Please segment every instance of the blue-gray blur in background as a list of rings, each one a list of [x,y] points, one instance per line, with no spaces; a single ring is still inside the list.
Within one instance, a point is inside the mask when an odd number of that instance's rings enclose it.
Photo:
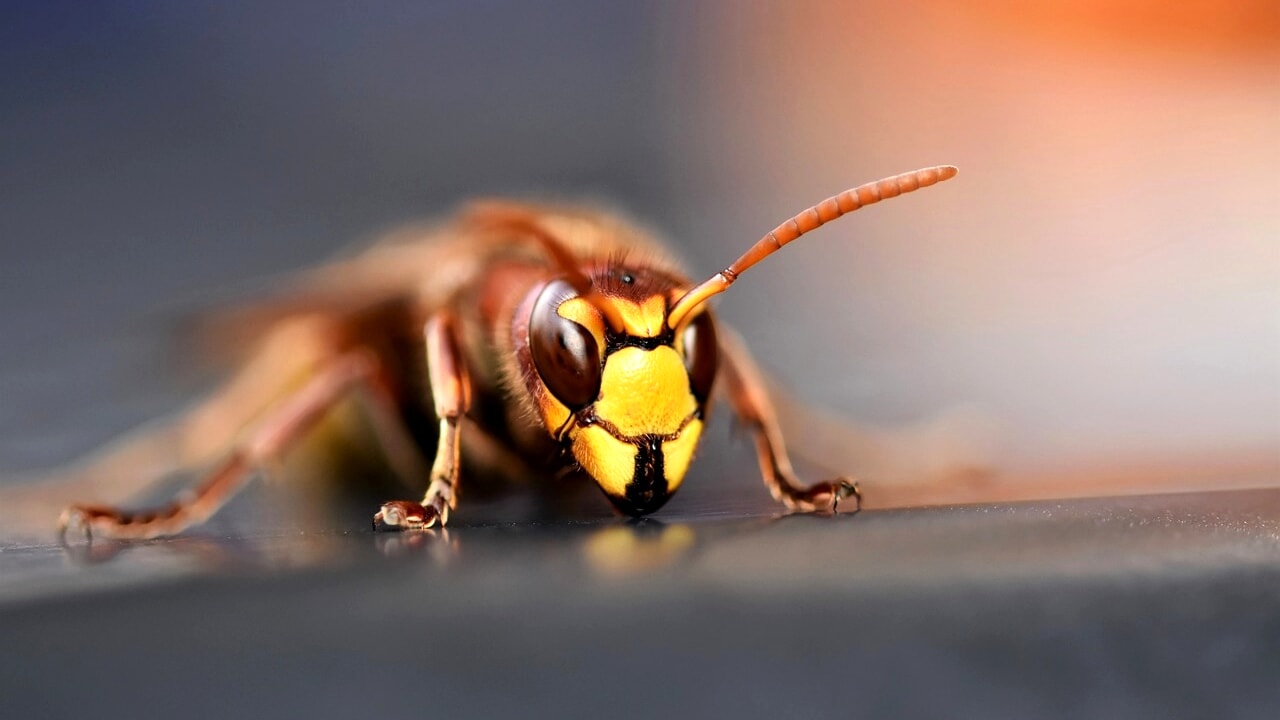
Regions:
[[[175,320],[203,304],[209,292],[314,263],[404,221],[441,213],[472,195],[506,193],[606,197],[652,217],[667,205],[660,108],[655,105],[655,21],[647,7],[562,1],[537,8],[497,2],[383,4],[375,11],[345,2],[283,4],[243,3],[87,2],[9,5],[0,24],[0,139],[5,149],[0,171],[0,333],[0,457],[9,469],[64,461],[151,415],[174,408],[191,388],[165,391],[155,371],[166,369],[164,335]]]

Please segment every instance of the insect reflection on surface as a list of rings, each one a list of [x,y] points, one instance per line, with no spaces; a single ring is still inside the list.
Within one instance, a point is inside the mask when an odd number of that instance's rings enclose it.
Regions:
[[[483,566],[500,557],[504,561],[523,562],[512,558],[511,542],[518,541],[524,551],[559,559],[561,571],[605,579],[644,575],[691,560],[704,544],[764,531],[786,515],[725,521],[664,523],[650,518],[610,522],[597,526],[545,527],[515,532],[499,527],[435,528],[418,533],[379,533],[369,537],[355,534],[314,534],[236,539],[190,535],[175,539],[138,542],[134,541],[63,542],[62,547],[69,562],[80,567],[119,563],[140,577],[164,578],[176,575],[244,573],[285,568],[298,569],[364,564],[371,553],[383,559],[421,563],[432,570],[445,572]]]

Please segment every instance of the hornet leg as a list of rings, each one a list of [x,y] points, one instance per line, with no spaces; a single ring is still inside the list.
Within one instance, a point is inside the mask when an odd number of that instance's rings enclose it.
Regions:
[[[331,408],[350,391],[363,390],[360,396],[371,402],[371,420],[393,464],[400,473],[413,472],[421,463],[406,432],[400,424],[393,399],[388,392],[377,360],[369,353],[355,351],[332,359],[301,389],[283,401],[194,488],[184,493],[169,505],[148,511],[130,512],[111,507],[73,504],[62,513],[59,526],[63,535],[69,530],[80,530],[88,537],[98,536],[125,539],[147,539],[175,534],[206,520],[227,503],[259,471],[272,465]]]
[[[775,411],[758,368],[739,337],[729,329],[721,326],[720,339],[721,363],[729,402],[740,420],[752,434],[765,484],[775,499],[785,504],[788,509],[807,512],[818,511],[835,512],[842,500],[852,497],[854,512],[860,509],[861,497],[857,484],[850,478],[843,477],[803,487],[796,478],[776,418]]]
[[[460,455],[459,421],[469,408],[471,391],[469,378],[455,334],[453,317],[447,313],[440,313],[429,319],[424,328],[429,380],[435,411],[440,423],[437,453],[431,470],[429,486],[421,502],[401,500],[385,503],[373,518],[374,529],[427,529],[438,523],[442,526],[447,523],[450,510],[457,506],[456,488]]]

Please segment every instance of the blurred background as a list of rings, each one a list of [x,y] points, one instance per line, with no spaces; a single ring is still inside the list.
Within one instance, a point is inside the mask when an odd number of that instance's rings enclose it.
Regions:
[[[66,462],[140,422],[179,408],[210,381],[185,375],[166,352],[171,330],[193,311],[271,285],[265,278],[317,263],[403,222],[439,215],[475,194],[600,200],[626,210],[663,234],[699,276],[713,273],[782,218],[845,187],[921,166],[948,163],[961,167],[957,180],[845,219],[769,260],[718,302],[722,317],[737,327],[790,398],[788,417],[803,422],[802,404],[817,404],[891,450],[873,470],[913,491],[886,504],[1276,483],[1280,474],[1280,10],[1272,1],[862,3],[805,0],[773,3],[466,3],[56,2],[9,5],[0,29],[0,330],[0,467],[16,472]],[[929,486],[912,461],[954,441],[956,457],[993,471],[975,485]],[[800,450],[842,470],[861,468],[837,434],[794,430]]]

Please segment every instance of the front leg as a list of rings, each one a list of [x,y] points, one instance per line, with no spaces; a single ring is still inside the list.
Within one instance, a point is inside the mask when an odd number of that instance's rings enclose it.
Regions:
[[[788,509],[807,512],[818,511],[835,512],[842,500],[853,497],[853,511],[860,509],[861,497],[857,484],[852,479],[843,477],[818,483],[806,488],[797,481],[776,419],[776,414],[759,370],[742,341],[733,331],[721,325],[718,333],[721,356],[721,364],[728,400],[738,418],[752,434],[765,484],[775,499],[785,504]]]
[[[374,529],[427,529],[438,523],[442,526],[447,523],[450,510],[456,507],[456,489],[460,456],[459,422],[469,408],[471,397],[470,383],[462,353],[456,337],[453,316],[445,311],[430,317],[424,328],[429,382],[436,414],[440,422],[438,446],[427,490],[421,502],[403,500],[386,502],[372,520]]]

